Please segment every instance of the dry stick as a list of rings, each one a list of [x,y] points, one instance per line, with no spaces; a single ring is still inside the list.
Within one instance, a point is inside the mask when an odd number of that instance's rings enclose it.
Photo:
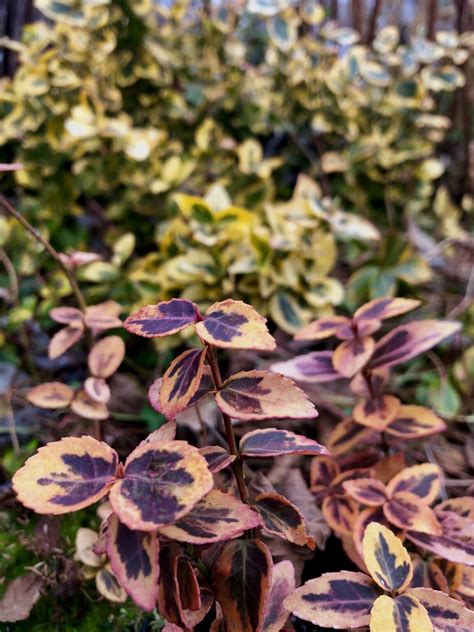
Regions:
[[[227,442],[229,447],[230,453],[236,457],[232,464],[232,467],[242,502],[249,503],[249,495],[244,476],[242,461],[236,440],[230,416],[222,412],[225,427]],[[207,355],[213,379],[217,390],[221,389],[222,385],[222,380],[218,364],[216,355],[212,347],[207,346]]]
[[[20,446],[17,434],[14,413],[11,404],[10,394],[6,396],[6,412],[8,427],[9,432],[11,441],[15,454],[20,454]]]
[[[434,40],[435,29],[437,17],[437,0],[429,0],[427,11],[426,33],[427,39]]]
[[[6,212],[12,216],[42,245],[56,261],[63,271],[68,279],[80,310],[84,313],[86,312],[86,303],[79,287],[73,275],[61,258],[59,254],[47,240],[41,235],[39,231],[34,228],[7,200],[3,195],[0,195],[0,204]]]

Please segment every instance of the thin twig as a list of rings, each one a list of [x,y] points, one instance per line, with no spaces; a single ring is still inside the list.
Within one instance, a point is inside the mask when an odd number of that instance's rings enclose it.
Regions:
[[[11,404],[10,394],[7,394],[5,398],[6,402],[6,413],[9,433],[11,441],[15,454],[20,454],[20,446],[17,434],[14,413]]]

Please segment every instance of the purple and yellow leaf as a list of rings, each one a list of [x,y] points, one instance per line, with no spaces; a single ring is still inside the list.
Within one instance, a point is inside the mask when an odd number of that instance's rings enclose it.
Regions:
[[[175,439],[177,429],[177,425],[176,421],[172,420],[165,423],[157,429],[152,432],[142,441],[140,445],[147,444],[159,441],[163,442],[167,442]]]
[[[206,312],[202,321],[196,325],[196,332],[200,338],[209,344],[223,348],[246,349],[253,349],[265,351],[270,351],[276,348],[276,342],[267,329],[265,318],[257,313],[253,307],[241,301],[235,301],[230,298],[212,305]]]
[[[322,318],[310,323],[299,331],[295,336],[295,340],[320,340],[335,335],[339,329],[350,323],[348,318],[341,316],[329,316],[331,317]]]
[[[206,354],[206,349],[191,349],[184,352],[173,361],[165,373],[162,379],[159,395],[159,401],[160,411],[169,419],[175,418],[178,413],[185,409],[198,389],[202,376]]]
[[[93,376],[106,379],[116,372],[123,360],[125,355],[125,345],[122,339],[118,336],[108,336],[95,344],[88,356],[88,366],[90,371]]]
[[[432,588],[436,590],[440,590],[449,594],[450,588],[446,577],[437,563],[433,560],[424,559],[416,555],[412,555],[412,559],[414,570],[413,577],[410,586],[411,588],[418,587],[425,587]],[[452,565],[456,568],[460,568],[460,565]]]
[[[243,457],[272,457],[287,454],[312,455],[329,455],[329,451],[323,446],[313,440],[308,438],[303,435],[299,435],[287,430],[272,428],[252,431],[244,435],[240,442],[240,451]]]
[[[426,610],[417,599],[410,595],[403,594],[393,598],[386,595],[379,596],[374,603],[370,616],[370,628],[371,632],[432,632],[433,628],[428,614]]]
[[[204,367],[200,382],[197,390],[189,402],[188,407],[193,406],[197,404],[211,393],[215,391],[215,387],[214,385],[210,368],[208,366],[204,366]]]
[[[368,525],[373,522],[378,523],[390,528],[390,524],[386,518],[382,507],[369,507],[362,510],[356,520],[351,533],[355,548],[358,554],[363,560],[363,539]]]
[[[99,593],[108,600],[117,603],[124,603],[127,598],[127,594],[119,583],[117,578],[110,565],[107,565],[99,570],[95,577],[96,586]]]
[[[48,346],[48,355],[51,360],[53,360],[59,357],[80,340],[83,334],[84,328],[72,326],[66,326],[55,334],[51,339]]]
[[[366,445],[375,442],[378,438],[376,434],[371,429],[355,422],[353,419],[349,418],[338,423],[330,433],[327,440],[327,445],[328,449],[334,456],[338,456],[347,453],[355,447],[362,444]]]
[[[366,528],[363,540],[363,558],[370,574],[376,583],[383,589],[387,591],[403,591],[410,583],[413,573],[413,569],[410,556],[399,538],[395,536],[393,532],[381,524],[373,522]]]
[[[403,314],[416,308],[421,304],[421,301],[412,299],[398,298],[378,298],[367,303],[358,308],[354,314],[354,318],[359,319],[370,320],[374,319],[383,320],[388,319]]]
[[[308,534],[304,518],[302,514],[296,506],[283,496],[277,493],[262,493],[257,496],[254,504],[261,517],[262,523],[264,530],[271,534],[289,541],[299,546],[307,546],[314,551],[316,545],[314,539]]]
[[[299,618],[318,626],[344,629],[344,630],[368,626],[370,617],[370,611],[374,601],[379,596],[379,590],[367,575],[357,572],[344,571],[336,573],[325,573],[320,577],[309,581],[295,591],[284,600],[283,604],[286,610]]]
[[[252,508],[230,495],[217,490],[212,490],[185,516],[172,525],[160,529],[160,533],[168,538],[183,542],[200,545],[226,540],[239,536],[246,530],[259,527],[261,523],[258,514]]]
[[[285,560],[274,565],[272,575],[270,588],[265,607],[262,632],[280,632],[287,620],[289,615],[287,610],[283,606],[284,599],[294,591],[296,587],[295,571],[292,562]]]
[[[132,530],[120,522],[114,513],[110,518],[107,536],[107,554],[114,572],[120,584],[137,605],[147,611],[151,611],[155,608],[158,595],[159,563],[158,557],[159,553],[159,543],[156,533],[150,533]]]
[[[447,500],[440,503],[436,506],[436,511],[445,511],[457,513],[459,516],[473,520],[474,520],[474,497],[470,496],[464,496],[462,497],[452,498]]]
[[[213,584],[216,598],[222,608],[228,632],[261,632],[264,619],[264,611],[270,587],[273,563],[271,555],[265,544],[259,540],[248,539],[244,540],[240,539],[230,541],[224,545],[213,569]]]
[[[94,399],[84,390],[80,390],[75,396],[71,404],[71,410],[77,415],[86,419],[99,420],[103,420],[108,418],[109,414],[108,410],[105,404]]]
[[[225,382],[216,396],[216,402],[221,411],[235,418],[243,420],[258,420],[270,418],[314,418],[319,414],[304,392],[300,389],[290,380],[278,374],[265,371],[254,370],[247,372],[243,371],[234,375]]]
[[[405,530],[409,529],[424,533],[439,535],[441,534],[441,527],[432,509],[428,506],[420,502],[420,498],[416,495],[407,491],[401,491],[393,494],[389,501],[385,504],[383,510],[388,521],[397,527]]]
[[[344,481],[343,486],[344,490],[355,500],[361,504],[374,507],[383,505],[387,499],[385,486],[380,480],[369,478],[360,478],[362,479]]]
[[[172,300],[159,303],[155,305],[148,305],[139,309],[128,317],[124,323],[124,327],[130,332],[145,337],[158,337],[167,336],[176,333],[197,322],[200,318],[199,310],[193,302],[183,299],[170,299]]]
[[[443,340],[460,330],[461,324],[457,322],[430,320],[409,322],[394,329],[378,341],[370,362],[370,369],[394,366],[409,360],[438,344]]]
[[[311,383],[323,383],[343,378],[335,369],[332,362],[333,351],[316,351],[297,356],[290,360],[272,364],[270,368],[272,372],[278,373],[297,381]]]
[[[106,444],[87,436],[79,438],[73,437],[50,443],[39,449],[37,453],[28,459],[23,467],[17,471],[12,480],[13,486],[20,502],[36,512],[43,514],[60,514],[73,512],[90,505],[105,496],[116,480],[118,461],[117,453]]]
[[[120,520],[130,528],[146,531],[154,531],[161,527],[175,522],[189,512],[196,504],[213,487],[213,477],[207,466],[206,460],[199,453],[198,449],[182,441],[173,441],[163,442],[159,441],[140,445],[130,454],[125,464],[124,476],[113,488],[110,497],[110,501]]]
[[[418,496],[422,503],[429,505],[434,502],[440,493],[442,474],[440,467],[432,463],[427,463],[405,468],[388,483],[387,490],[390,497],[397,492],[406,491]]]
[[[347,378],[351,378],[364,367],[371,357],[375,346],[374,338],[368,336],[358,337],[342,342],[334,351],[332,357],[332,362],[334,367],[338,373]]]
[[[64,408],[70,405],[74,396],[74,391],[68,386],[60,382],[49,382],[38,385],[29,390],[25,398],[32,404],[41,408],[50,409]]]
[[[451,562],[474,566],[474,531],[472,522],[452,512],[440,512],[436,514],[442,529],[442,535],[437,536],[413,531],[408,531],[405,536],[413,543],[422,549]],[[446,514],[450,514],[447,520]]]
[[[354,420],[361,425],[371,428],[380,432],[384,431],[393,421],[396,417],[401,407],[401,403],[399,399],[392,395],[382,395],[372,399],[364,399],[359,401],[353,409]]]
[[[199,449],[200,454],[205,458],[209,469],[212,473],[216,473],[229,466],[236,458],[236,456],[231,454],[225,449],[219,446],[206,446]]]
[[[445,422],[433,412],[429,409],[421,406],[411,405],[402,405],[398,410],[396,417],[386,428],[386,432],[391,435],[403,439],[418,439],[442,432],[447,428]]]
[[[428,588],[410,588],[406,594],[418,600],[427,611],[433,626],[434,632],[472,632],[474,629],[474,611],[467,609],[461,602],[454,599],[442,592]]]
[[[312,458],[310,469],[310,492],[316,497],[318,501],[322,501],[324,496],[329,493],[329,488],[333,480],[340,472],[339,466],[336,460],[331,457],[318,457],[313,459]]]
[[[358,503],[350,498],[327,496],[323,501],[321,509],[324,517],[329,527],[338,534],[348,535],[352,532],[353,526],[359,514]]]
[[[103,378],[90,377],[85,380],[84,385],[84,389],[88,396],[96,402],[104,405],[108,403],[111,397],[111,392],[109,386]]]

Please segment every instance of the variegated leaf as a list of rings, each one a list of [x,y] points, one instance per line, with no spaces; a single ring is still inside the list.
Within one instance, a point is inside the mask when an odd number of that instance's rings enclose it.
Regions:
[[[474,521],[474,497],[470,496],[464,496],[462,497],[452,498],[439,503],[436,507],[436,511],[451,512],[457,513],[460,517],[468,518]]]
[[[386,595],[380,595],[374,603],[370,616],[370,628],[371,632],[432,632],[433,628],[430,619],[426,610],[417,599],[410,595],[403,594],[393,598]]]
[[[317,351],[297,356],[291,360],[275,363],[271,365],[271,371],[275,372],[300,382],[315,383],[323,383],[332,381],[343,378],[335,369],[332,362],[333,351]]]
[[[276,343],[266,327],[266,319],[258,314],[253,307],[241,301],[235,301],[231,299],[227,299],[211,306],[206,312],[202,321],[196,325],[196,331],[200,338],[211,345],[224,348],[245,349],[253,349],[267,351],[275,349]]]
[[[338,345],[333,353],[332,358],[333,365],[337,372],[347,378],[351,378],[359,371],[363,368],[370,358],[373,352],[375,344],[374,339],[368,335],[363,337],[356,337],[351,340],[347,340]]]
[[[296,587],[295,571],[292,562],[285,560],[274,565],[269,593],[267,599],[264,613],[263,632],[280,632],[288,618],[288,612],[283,605],[284,599],[294,591]]]
[[[442,474],[440,467],[435,464],[430,463],[426,463],[406,468],[403,470],[388,483],[387,488],[389,496],[393,496],[396,492],[406,491],[418,496],[422,503],[429,505],[438,497],[440,491]]]
[[[156,533],[150,533],[132,530],[119,521],[118,517],[114,513],[110,518],[106,541],[107,541],[106,550],[113,570],[120,584],[135,603],[145,610],[150,611],[155,608],[158,592],[159,566],[158,561],[159,545]]]
[[[165,373],[162,379],[159,397],[160,405],[160,411],[169,419],[175,418],[177,414],[186,408],[197,390],[201,381],[206,353],[206,349],[191,349],[184,352],[173,361]]]
[[[85,390],[80,390],[75,396],[71,404],[71,410],[77,415],[86,419],[99,420],[103,420],[108,418],[109,414],[108,410],[104,403],[92,398]]]
[[[335,335],[338,330],[350,323],[348,318],[341,316],[329,316],[331,317],[322,318],[312,322],[300,330],[295,336],[295,340],[320,340]]]
[[[353,417],[356,422],[364,426],[371,428],[380,432],[384,431],[393,421],[396,417],[401,407],[401,402],[397,397],[390,395],[382,395],[372,399],[364,399],[359,401],[353,409]]]
[[[354,314],[354,318],[359,319],[365,319],[370,320],[374,319],[383,320],[397,316],[413,310],[421,304],[419,300],[400,298],[377,298],[359,307]]]
[[[355,521],[351,534],[355,548],[360,557],[363,558],[363,539],[367,528],[370,523],[375,522],[390,528],[390,524],[386,518],[382,507],[368,507],[362,510]]]
[[[110,501],[120,520],[130,528],[146,531],[153,531],[161,527],[174,522],[188,513],[196,504],[213,487],[213,477],[207,466],[206,462],[197,449],[182,441],[173,441],[163,442],[159,441],[140,445],[128,456],[124,470],[124,477],[117,482],[110,495]]]
[[[377,584],[387,591],[403,591],[410,583],[413,573],[413,569],[410,557],[400,539],[395,536],[393,532],[381,524],[372,522],[365,531],[363,542],[363,558],[371,576]]]
[[[311,455],[329,455],[328,450],[317,442],[302,435],[298,435],[290,431],[273,428],[268,428],[260,430],[255,430],[248,433],[243,436],[240,442],[240,451],[243,457],[270,457],[288,454]]]
[[[401,491],[393,494],[390,499],[384,506],[383,510],[388,521],[401,529],[408,529],[430,534],[441,535],[441,527],[432,509],[426,505],[420,502],[420,498],[416,495],[407,491]]]
[[[123,308],[115,301],[109,300],[100,304],[88,307],[87,306],[85,317],[85,324],[95,332],[100,332],[115,328],[123,327],[119,316]]]
[[[234,375],[225,382],[216,396],[216,402],[221,411],[235,418],[243,420],[257,420],[271,418],[315,418],[318,413],[303,391],[296,386],[292,381],[278,374],[255,370],[247,372],[243,371]]]
[[[474,611],[468,609],[460,602],[440,591],[434,590],[427,588],[409,588],[406,594],[418,600],[424,607],[427,611],[433,626],[434,632],[471,632],[474,628]]]
[[[325,573],[320,577],[307,582],[284,600],[284,607],[291,613],[299,618],[324,628],[329,627],[347,630],[369,625],[370,612],[373,603],[379,594],[378,589],[368,576],[362,573],[344,571],[336,573]]]
[[[140,445],[160,441],[165,442],[173,440],[176,437],[177,425],[176,421],[172,420],[165,423],[157,429],[152,432],[142,441]]]
[[[327,441],[328,450],[335,456],[345,454],[350,451],[355,447],[361,445],[366,445],[378,439],[377,435],[371,429],[355,422],[353,419],[349,418],[338,423],[329,435]]]
[[[108,600],[117,603],[124,603],[127,599],[127,594],[119,583],[117,578],[110,565],[107,565],[99,570],[95,577],[96,586],[99,593]]]
[[[109,386],[103,378],[90,377],[85,380],[84,385],[84,389],[87,395],[94,400],[94,401],[104,405],[108,403],[111,397],[111,392]]]
[[[362,478],[360,479],[344,481],[343,488],[350,496],[361,504],[374,507],[383,505],[387,501],[385,485],[381,481],[370,478]]]
[[[283,496],[277,493],[262,493],[257,496],[254,504],[262,519],[263,528],[270,534],[280,537],[300,546],[307,546],[311,549],[314,549],[316,545],[314,539],[308,534],[304,518],[299,509]]]
[[[177,580],[178,568],[178,560],[183,555],[182,551],[178,545],[174,543],[164,545],[160,545],[159,560],[160,575],[158,587],[158,611],[167,621],[181,626],[182,620],[182,610],[180,602],[178,582]]]
[[[265,544],[259,540],[248,539],[244,540],[238,539],[226,543],[223,547],[213,569],[213,584],[216,598],[219,602],[223,612],[228,632],[260,632],[263,626],[265,605],[270,587],[273,563],[271,555]]]
[[[310,482],[311,486],[310,490],[317,499],[321,503],[325,495],[329,493],[329,488],[333,480],[340,472],[339,466],[336,460],[331,457],[317,457],[311,460],[310,475]]]
[[[71,307],[57,307],[50,310],[49,315],[55,322],[72,326],[76,328],[83,329],[83,313],[79,309]]]
[[[236,458],[236,456],[231,454],[225,449],[219,446],[206,446],[199,449],[200,454],[205,458],[209,469],[212,473],[216,473],[229,466]]]
[[[246,530],[260,526],[260,520],[258,514],[247,505],[230,495],[217,490],[212,490],[203,498],[197,504],[188,514],[171,525],[160,529],[161,534],[171,539],[194,544],[206,544],[230,539],[238,536]]]
[[[72,326],[66,326],[55,334],[51,339],[48,346],[48,355],[51,360],[53,360],[59,357],[80,340],[83,334],[84,328]]]
[[[96,377],[105,379],[111,376],[118,368],[122,362],[125,355],[125,345],[122,339],[118,336],[108,336],[95,344],[88,356],[88,364],[91,374]]]
[[[26,398],[30,403],[41,408],[52,409],[63,408],[69,406],[73,399],[74,395],[74,391],[68,386],[60,382],[47,382],[34,387],[28,391]]]
[[[444,431],[447,427],[444,421],[429,409],[421,406],[411,405],[403,405],[399,407],[396,418],[386,427],[386,432],[391,435],[403,439],[418,439],[433,435]]]
[[[358,503],[350,498],[327,496],[323,501],[321,509],[324,517],[329,527],[338,534],[344,535],[348,535],[352,532],[353,526],[359,514]]]
[[[106,444],[87,436],[79,438],[73,437],[50,443],[39,449],[37,453],[26,461],[25,465],[17,471],[12,480],[13,486],[20,502],[38,513],[45,514],[62,514],[76,511],[92,504],[107,494],[116,479],[118,460],[116,452]]]
[[[192,301],[181,299],[171,299],[170,301],[162,302],[155,305],[148,305],[131,314],[124,322],[124,327],[132,333],[145,337],[161,337],[170,335],[176,333],[197,322],[200,318],[199,311],[196,305]]]
[[[370,362],[370,368],[387,367],[394,366],[409,360],[438,344],[443,340],[460,330],[461,324],[457,322],[429,320],[413,321],[395,328],[384,337],[378,341]]]
[[[442,532],[439,536],[411,531],[406,532],[406,537],[413,543],[422,549],[451,562],[474,566],[474,531],[471,520],[469,524],[465,523],[466,519],[458,516],[461,524],[456,525],[454,521],[457,514],[450,512],[440,512],[437,516],[441,524]],[[447,522],[443,517],[443,513],[451,513]]]

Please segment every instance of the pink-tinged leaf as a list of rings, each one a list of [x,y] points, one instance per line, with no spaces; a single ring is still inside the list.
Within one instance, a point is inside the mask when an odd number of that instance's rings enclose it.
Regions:
[[[74,251],[68,255],[63,253],[59,253],[60,259],[70,268],[77,268],[88,264],[93,262],[102,260],[102,256],[96,253],[81,251]]]
[[[396,418],[387,426],[386,432],[391,435],[403,439],[418,439],[436,434],[444,431],[447,427],[443,420],[429,409],[421,406],[409,405],[402,405],[399,409]]]
[[[63,408],[69,406],[73,399],[74,395],[74,391],[67,385],[59,382],[48,382],[34,387],[28,391],[26,398],[30,403],[41,408],[52,409]]]
[[[412,554],[412,559],[414,570],[413,577],[410,586],[411,588],[422,587],[432,588],[436,590],[440,590],[449,594],[450,588],[446,577],[438,564],[432,559],[424,559],[415,554]],[[456,569],[460,567],[460,565],[451,565]],[[445,562],[445,564],[452,564],[449,562]]]
[[[157,429],[152,432],[142,441],[140,445],[147,444],[160,441],[165,442],[175,439],[177,428],[176,421],[172,420],[165,423]]]
[[[316,351],[298,356],[290,360],[272,364],[270,368],[272,372],[278,373],[285,376],[300,382],[315,383],[323,383],[332,381],[343,378],[334,368],[332,361],[333,351]]]
[[[122,308],[117,302],[110,300],[94,306],[87,307],[85,317],[85,324],[95,332],[101,332],[110,329],[122,327],[122,322],[119,317],[122,310]]]
[[[436,512],[440,511],[445,512],[453,512],[462,517],[474,520],[474,497],[470,496],[463,496],[465,497],[460,497],[449,499],[440,503],[436,507]]]
[[[182,551],[178,545],[171,543],[172,544],[160,546],[159,562],[160,572],[160,576],[158,588],[158,611],[167,621],[181,626],[182,610],[179,595],[179,589],[177,577],[178,571],[178,560],[182,555]]]
[[[353,377],[357,372],[361,370],[368,361],[372,355],[375,345],[374,339],[368,336],[358,337],[343,342],[337,347],[333,353],[332,358],[333,365],[338,373],[347,378]]]
[[[23,164],[19,163],[10,163],[4,164],[6,163],[0,163],[0,172],[4,172],[15,171],[23,168]]]
[[[422,503],[429,505],[438,497],[441,487],[442,473],[440,467],[435,464],[430,463],[426,463],[406,468],[390,481],[387,487],[388,495],[391,496],[397,492],[406,491],[418,496]]]
[[[196,325],[196,332],[201,339],[214,346],[223,348],[250,349],[269,351],[275,349],[276,343],[266,327],[266,319],[257,313],[253,307],[241,301],[236,301],[228,299],[212,305],[206,312],[203,320]]]
[[[391,598],[387,595],[381,595],[374,603],[370,617],[370,628],[371,632],[433,632],[433,628],[426,610],[415,597],[405,594]]]
[[[114,513],[110,518],[110,523],[107,535],[107,554],[114,572],[120,584],[137,605],[147,611],[152,611],[155,607],[158,595],[159,563],[158,565],[159,545],[156,533],[150,533],[132,530],[118,520]]]
[[[397,316],[413,310],[421,304],[419,300],[399,298],[379,298],[369,302],[360,307],[354,314],[354,318],[370,320],[374,319],[383,320]]]
[[[405,456],[403,452],[394,452],[378,460],[373,469],[374,471],[374,477],[386,484],[395,476],[401,472],[406,466]]]
[[[88,356],[88,364],[90,372],[93,376],[106,379],[116,372],[123,360],[125,355],[125,345],[122,339],[118,336],[108,336],[95,344]]]
[[[335,335],[341,340],[351,340],[357,337],[359,338],[363,338],[372,334],[380,328],[382,324],[380,320],[363,320],[357,321],[354,319],[348,323],[337,331]]]
[[[206,588],[200,587],[200,596],[201,606],[197,609],[193,610],[185,608],[182,611],[181,616],[183,621],[184,627],[193,630],[199,625],[208,613],[214,603],[214,597],[211,591]]]
[[[378,341],[370,362],[370,368],[387,367],[394,366],[409,360],[430,349],[461,329],[461,324],[457,322],[430,320],[409,322],[394,329]]]
[[[36,602],[39,600],[44,581],[44,577],[34,572],[30,571],[17,577],[9,582],[3,595],[0,600],[0,622],[5,623],[12,623],[26,620],[29,616]],[[5,631],[13,629],[13,626],[2,626]]]
[[[204,366],[203,372],[201,378],[198,388],[189,402],[188,407],[193,406],[197,404],[211,393],[215,391],[215,388],[210,369],[208,366]]]
[[[57,307],[50,310],[49,314],[52,320],[58,323],[72,326],[76,328],[83,329],[83,313],[79,309],[70,307]]]
[[[162,384],[163,378],[161,377],[155,380],[151,385],[148,390],[148,399],[150,404],[157,412],[162,413],[160,402],[160,395]]]
[[[258,420],[270,418],[314,418],[319,414],[304,392],[300,389],[290,380],[278,374],[265,371],[254,370],[247,372],[243,371],[236,374],[224,382],[222,389],[216,394],[216,402],[221,411],[235,418],[243,420]]]
[[[433,590],[429,588],[411,588],[407,590],[406,594],[415,598],[426,608],[432,624],[434,632],[471,632],[474,628],[474,611],[466,609],[462,603],[450,597],[441,591]]]
[[[230,541],[224,545],[213,569],[213,584],[216,598],[219,602],[223,612],[228,632],[260,632],[263,626],[265,606],[270,587],[273,564],[271,554],[263,542],[250,539],[244,540],[240,539]]]
[[[343,571],[336,573],[326,573],[316,579],[312,579],[299,588],[284,600],[283,604],[286,610],[299,618],[318,626],[344,629],[344,630],[368,626],[372,606],[379,593],[378,589],[368,576],[358,572]]]
[[[272,575],[270,588],[265,607],[264,615],[263,632],[280,632],[284,626],[288,618],[288,611],[284,608],[283,603],[284,599],[296,589],[295,571],[292,562],[285,560],[274,565]]]
[[[124,327],[132,333],[145,337],[161,337],[170,335],[178,332],[197,322],[200,318],[198,307],[193,302],[183,299],[171,299],[170,301],[162,302],[155,305],[148,305],[139,309],[128,317],[124,323]]]
[[[118,460],[116,452],[106,444],[86,436],[79,438],[71,437],[50,443],[39,449],[37,453],[26,461],[25,465],[17,471],[12,480],[13,486],[20,502],[38,513],[45,514],[60,514],[73,512],[93,504],[106,495],[116,479]]]
[[[474,566],[474,534],[469,537],[461,537],[455,533],[443,532],[443,535],[438,536],[412,531],[408,531],[406,534],[407,539],[423,550],[430,552],[437,556],[455,563],[465,564],[469,566]],[[444,527],[442,519],[440,520],[442,528]]]
[[[304,518],[298,508],[285,497],[277,493],[262,493],[257,496],[254,504],[261,517],[264,530],[271,534],[289,541],[299,546],[307,546],[314,551],[316,545],[314,539],[308,534]]]
[[[89,377],[84,383],[84,389],[88,396],[93,399],[93,400],[102,404],[107,404],[111,398],[111,394],[110,389],[105,380],[101,378]]]
[[[360,503],[369,506],[382,506],[386,501],[386,488],[384,484],[376,479],[368,478],[362,478],[355,480],[348,480],[343,483],[343,487],[347,494]]]
[[[391,498],[384,506],[383,510],[388,521],[397,527],[404,530],[408,529],[430,534],[441,535],[441,527],[432,509],[426,505],[420,502],[420,498],[415,494],[405,491],[401,491],[393,494]]]
[[[335,533],[343,535],[348,535],[352,532],[354,524],[359,514],[358,503],[350,498],[329,496],[324,499],[321,507],[323,515],[328,525]]]
[[[310,476],[311,492],[321,503],[324,497],[329,493],[329,488],[333,480],[340,472],[339,464],[331,457],[317,457],[311,460]]]
[[[146,531],[153,531],[161,527],[174,522],[188,513],[196,504],[213,487],[213,477],[207,466],[206,460],[200,455],[198,450],[183,441],[173,441],[163,442],[159,441],[140,445],[128,456],[124,470],[124,476],[114,487],[110,495],[110,501],[120,520],[130,528]]]
[[[370,374],[365,376],[360,373],[353,377],[349,385],[351,391],[365,399],[376,398],[381,394],[382,390],[386,383],[389,375],[389,370],[385,368],[370,371]]]
[[[127,599],[127,594],[119,583],[117,578],[110,565],[108,564],[99,570],[95,577],[96,586],[99,593],[108,600],[114,603],[124,603]]]
[[[205,458],[209,469],[212,473],[216,473],[229,466],[236,459],[235,455],[230,454],[227,450],[219,446],[207,446],[199,449],[200,454]]]
[[[260,527],[261,523],[258,514],[253,509],[236,498],[230,495],[214,489],[209,492],[189,513],[174,524],[160,529],[161,535],[173,540],[200,545],[227,540],[239,536],[248,529]]]
[[[361,425],[371,428],[380,432],[384,431],[393,421],[396,417],[401,407],[401,402],[397,397],[390,395],[382,395],[374,399],[360,400],[353,409],[354,420]]]
[[[363,558],[371,576],[374,580],[383,590],[401,592],[409,585],[413,574],[413,569],[410,557],[402,542],[393,532],[383,525],[372,522],[366,529],[363,540]]]
[[[312,322],[300,330],[295,336],[295,340],[320,340],[335,335],[338,330],[350,323],[348,318],[341,316],[332,316],[330,317],[322,318]]]
[[[369,428],[357,423],[353,419],[349,418],[338,423],[329,435],[327,442],[328,450],[335,456],[345,454],[357,446],[363,445],[367,445],[374,442],[378,439],[377,435]]]
[[[81,390],[76,394],[72,403],[71,404],[71,410],[77,415],[86,419],[97,420],[103,420],[108,418],[109,414],[107,407],[102,403],[92,398],[85,390]]]
[[[302,435],[298,435],[290,431],[273,428],[268,428],[261,430],[256,430],[248,433],[242,437],[240,444],[240,451],[243,457],[271,457],[286,454],[313,455],[329,455],[328,450],[317,442]]]
[[[162,379],[159,397],[159,406],[162,413],[169,419],[175,418],[178,413],[185,409],[198,389],[202,376],[206,354],[206,348],[201,349],[191,349],[184,352],[173,361],[165,373]]]
[[[366,468],[357,468],[355,469],[345,470],[337,475],[332,482],[331,487],[331,493],[337,496],[345,496],[344,483],[350,480],[355,480],[369,478],[373,478],[373,470]]]
[[[51,339],[48,346],[48,355],[51,360],[53,360],[59,357],[80,340],[83,334],[83,328],[70,326],[66,326],[66,327],[57,332]]]
[[[369,507],[361,511],[355,522],[351,533],[356,551],[363,558],[363,540],[367,526],[374,522],[378,523],[390,528],[390,524],[386,518],[382,507]]]

